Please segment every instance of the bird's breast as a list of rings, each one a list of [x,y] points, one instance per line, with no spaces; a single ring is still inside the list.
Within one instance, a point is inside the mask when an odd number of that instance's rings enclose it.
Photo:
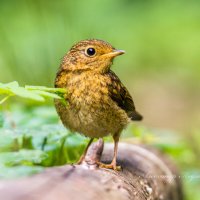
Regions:
[[[66,86],[68,93],[67,97],[68,105],[66,108],[61,108],[61,106],[57,106],[59,112],[62,120],[65,125],[71,129],[90,137],[102,137],[110,133],[113,134],[120,130],[126,125],[128,121],[127,114],[116,105],[109,96],[107,84],[109,80],[105,77],[101,75],[96,75],[79,75],[71,77],[67,80]]]
[[[70,79],[67,85],[69,102],[71,105],[79,107],[92,106],[97,106],[100,104],[102,105],[103,102],[107,103],[109,101],[108,90],[107,86],[106,85],[106,80],[104,77],[96,75],[89,75],[91,76],[83,75],[79,75],[81,76],[76,76],[71,79],[71,81]]]

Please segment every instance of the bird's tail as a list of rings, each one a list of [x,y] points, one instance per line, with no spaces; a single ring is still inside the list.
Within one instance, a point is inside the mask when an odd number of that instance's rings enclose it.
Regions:
[[[136,121],[141,121],[143,118],[143,116],[136,111],[135,111],[133,112],[132,112],[130,116],[131,120]]]

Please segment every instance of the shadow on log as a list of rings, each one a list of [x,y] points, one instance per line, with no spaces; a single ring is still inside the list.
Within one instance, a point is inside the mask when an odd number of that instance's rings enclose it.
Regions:
[[[49,168],[45,172],[26,178],[9,181],[0,181],[0,199],[3,200],[182,200],[182,188],[178,172],[173,164],[162,155],[154,150],[148,149],[145,147],[123,143],[119,144],[118,162],[122,167],[122,171],[115,171],[107,169],[100,169],[96,166],[95,161],[100,159],[104,162],[110,163],[113,153],[113,146],[110,144],[106,144],[103,155],[101,156],[103,148],[103,142],[101,139],[92,145],[91,146],[85,160],[81,165],[68,165],[60,167]]]

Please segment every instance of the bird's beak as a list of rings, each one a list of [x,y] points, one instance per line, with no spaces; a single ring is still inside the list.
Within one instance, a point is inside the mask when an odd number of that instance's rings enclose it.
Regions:
[[[124,54],[126,52],[123,50],[118,50],[116,49],[111,52],[105,55],[108,57],[113,58],[120,55]]]

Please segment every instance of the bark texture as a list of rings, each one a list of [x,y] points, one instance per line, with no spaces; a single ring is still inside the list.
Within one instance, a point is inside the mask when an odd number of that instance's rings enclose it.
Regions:
[[[85,159],[81,165],[67,165],[60,167],[49,168],[45,172],[26,178],[9,181],[0,181],[0,199],[3,200],[181,200],[183,199],[181,183],[178,172],[175,166],[163,155],[154,150],[141,146],[123,143],[119,143],[118,164],[122,166],[122,171],[115,171],[107,169],[100,169],[96,166],[95,161],[100,159],[104,162],[111,162],[113,151],[113,145],[109,144],[106,144],[103,155],[101,156],[103,148],[103,142],[101,139],[91,146]]]

